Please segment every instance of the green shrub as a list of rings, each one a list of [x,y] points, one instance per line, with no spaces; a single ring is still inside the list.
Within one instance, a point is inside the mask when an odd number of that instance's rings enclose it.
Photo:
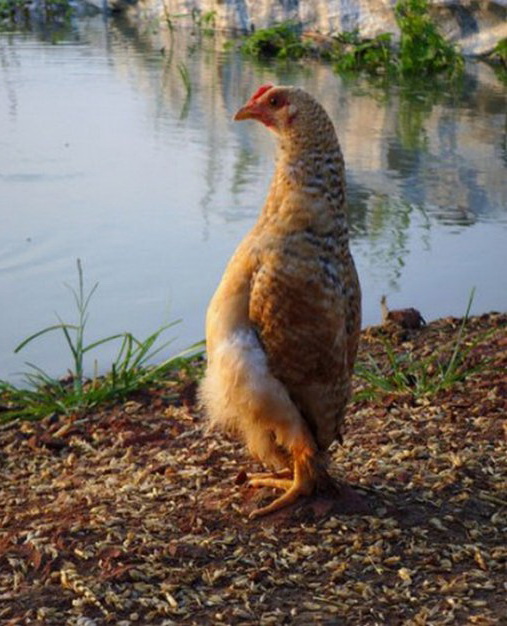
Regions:
[[[493,55],[502,63],[507,67],[507,38],[505,38],[498,42],[493,51]]]
[[[357,31],[341,33],[335,40],[336,42],[331,53],[330,58],[337,72],[355,72],[364,70],[371,73],[384,73],[390,70],[394,67],[392,56],[391,33],[382,33],[373,39],[361,40]]]
[[[499,41],[491,53],[487,55],[486,60],[491,63],[494,71],[499,81],[506,85],[507,85],[507,38],[502,39],[504,40]]]
[[[310,49],[308,45],[302,41],[299,29],[293,22],[283,22],[272,27],[258,30],[244,38],[240,50],[247,55],[257,58],[268,58],[272,57],[280,59],[298,59],[308,54]]]
[[[395,9],[395,16],[401,32],[399,56],[399,72],[403,75],[410,75],[425,76],[445,71],[451,73],[460,73],[464,65],[463,57],[459,54],[455,47],[444,39],[440,34],[428,13],[428,0],[398,0]]]
[[[43,0],[39,3],[35,5],[31,0],[0,0],[0,25],[9,26],[15,24],[24,23],[28,26],[32,17],[36,16],[37,20],[47,23],[55,22],[59,23],[68,19],[74,12],[69,0]]]
[[[357,31],[341,33],[326,45],[320,48],[311,41],[304,41],[297,25],[291,22],[284,22],[265,29],[261,29],[242,39],[241,52],[259,59],[273,58],[284,59],[299,59],[303,57],[314,56],[330,61],[338,73],[345,73],[365,71],[371,74],[396,74],[402,77],[422,77],[444,72],[454,75],[460,74],[464,66],[463,58],[453,44],[446,41],[438,31],[428,12],[428,0],[398,0],[395,9],[396,19],[401,32],[399,49],[395,51],[393,46],[391,33],[383,33],[372,39],[361,39]],[[501,46],[498,55],[507,54]]]

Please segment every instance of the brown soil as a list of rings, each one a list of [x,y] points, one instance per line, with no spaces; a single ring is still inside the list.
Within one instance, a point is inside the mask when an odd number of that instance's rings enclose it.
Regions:
[[[257,493],[243,483],[248,471],[259,470],[238,445],[221,436],[202,434],[202,418],[195,404],[195,383],[182,371],[179,380],[137,396],[125,403],[72,419],[51,417],[39,423],[12,423],[0,429],[0,623],[80,626],[190,624],[351,624],[366,625],[507,624],[507,314],[490,314],[470,319],[465,332],[466,345],[472,346],[466,366],[480,365],[477,373],[451,388],[417,400],[411,393],[388,393],[377,399],[350,403],[343,445],[331,448],[332,472],[340,478],[340,495],[321,494],[273,516],[250,522],[246,512],[275,496],[269,489]],[[416,331],[394,332],[396,351],[420,357],[451,350],[460,320],[444,318]],[[383,341],[390,328],[373,328],[362,333],[361,360],[372,354],[388,370]]]

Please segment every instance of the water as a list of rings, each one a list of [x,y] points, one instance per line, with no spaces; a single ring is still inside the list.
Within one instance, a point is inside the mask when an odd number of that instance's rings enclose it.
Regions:
[[[364,325],[380,321],[379,298],[385,292],[392,307],[417,306],[426,318],[463,314],[473,286],[477,288],[472,311],[507,310],[507,89],[486,65],[472,64],[458,96],[445,89],[414,91],[375,88],[363,80],[343,81],[324,65],[262,68],[222,49],[222,42],[181,33],[173,36],[142,33],[123,22],[83,19],[57,45],[32,34],[0,34],[0,377],[14,380],[28,360],[59,376],[71,362],[61,337],[42,337],[15,356],[12,349],[26,336],[58,321],[55,312],[70,323],[77,318],[72,296],[64,284],[77,285],[76,258],[82,259],[87,287],[100,283],[90,305],[89,341],[128,329],[142,339],[166,322],[180,318],[182,322],[166,334],[176,338],[169,354],[203,338],[205,309],[231,252],[253,223],[265,195],[273,167],[273,138],[255,123],[232,124],[231,115],[262,82],[291,83],[305,87],[323,102],[336,123],[347,165],[353,248],[364,292]],[[96,352],[100,371],[108,367],[115,351],[111,345]],[[187,95],[178,64],[187,66],[193,90]]]

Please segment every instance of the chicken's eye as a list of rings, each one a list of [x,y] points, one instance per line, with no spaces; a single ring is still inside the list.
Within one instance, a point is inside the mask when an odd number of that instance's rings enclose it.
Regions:
[[[269,100],[269,104],[273,107],[277,107],[279,103],[278,99],[276,96],[272,96]]]

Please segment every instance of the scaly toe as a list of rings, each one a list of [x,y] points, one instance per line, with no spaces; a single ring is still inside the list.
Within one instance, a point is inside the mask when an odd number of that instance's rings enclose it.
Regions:
[[[302,496],[306,496],[310,493],[308,489],[293,485],[292,481],[289,481],[292,486],[282,495],[266,506],[255,510],[249,514],[249,518],[253,519],[275,512],[292,504]]]
[[[293,484],[293,479],[289,479],[272,477],[268,477],[261,478],[255,478],[249,479],[247,484],[252,487],[258,488],[261,487],[270,487],[285,490],[289,490]]]

